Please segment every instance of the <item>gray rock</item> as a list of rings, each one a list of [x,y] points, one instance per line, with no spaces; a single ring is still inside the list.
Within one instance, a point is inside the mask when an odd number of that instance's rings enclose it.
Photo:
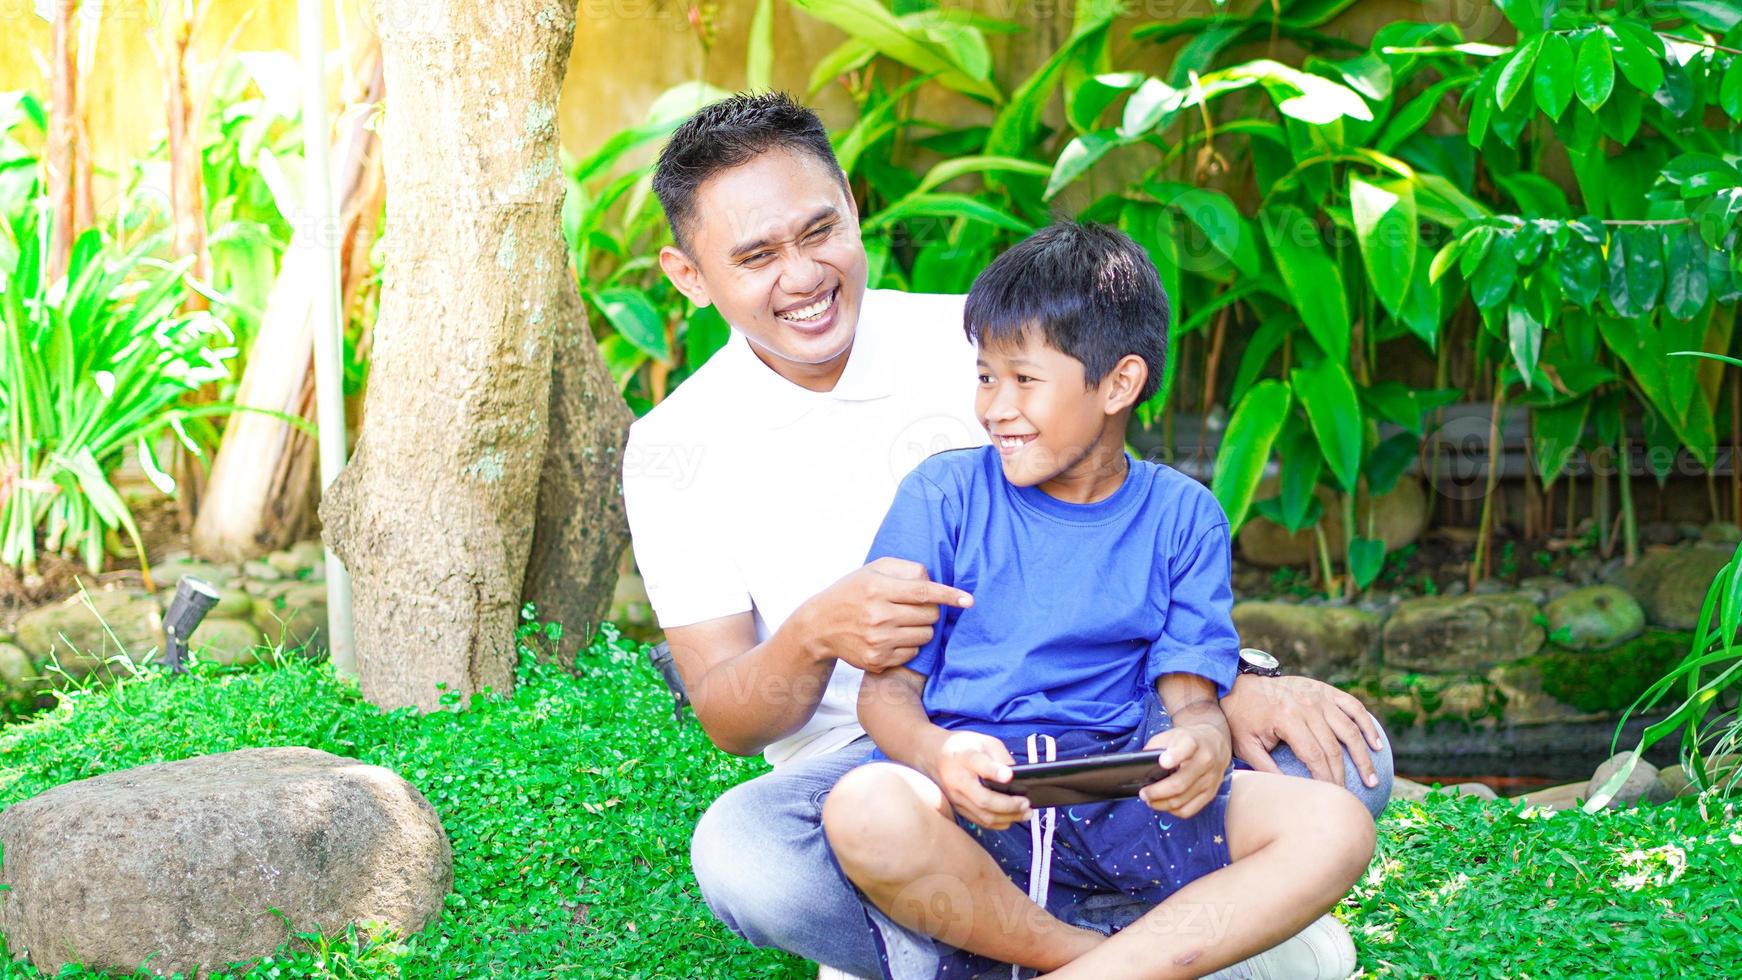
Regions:
[[[190,557],[170,557],[152,567],[153,578],[158,585],[173,588],[182,576],[191,576],[215,585],[230,584],[237,576],[235,570],[231,567]]]
[[[1637,600],[1625,590],[1613,585],[1595,585],[1576,589],[1548,603],[1545,607],[1550,639],[1559,645],[1574,650],[1607,650],[1640,634],[1645,628],[1645,613]]]
[[[1500,665],[1486,674],[1488,680],[1505,698],[1504,721],[1507,725],[1526,726],[1587,721],[1601,719],[1604,715],[1584,712],[1553,697],[1544,691],[1541,671],[1536,664],[1527,662]]]
[[[1643,523],[1639,529],[1639,539],[1643,544],[1665,546],[1679,543],[1682,534],[1676,525],[1668,522],[1653,522]]]
[[[1466,583],[1461,579],[1456,579],[1446,584],[1440,594],[1443,597],[1454,597],[1464,595],[1468,590]]]
[[[1377,615],[1354,608],[1325,605],[1314,606],[1258,601],[1236,603],[1231,614],[1243,645],[1267,650],[1277,657],[1288,672],[1325,680],[1337,672],[1362,666],[1376,660],[1381,623]]]
[[[1592,584],[1598,581],[1598,574],[1602,564],[1602,560],[1598,555],[1591,553],[1585,553],[1577,556],[1570,560],[1566,570],[1567,578],[1572,582],[1578,584]]]
[[[242,567],[244,575],[251,580],[262,582],[269,582],[278,581],[285,578],[285,574],[276,567],[263,560],[252,560],[244,563]]]
[[[1373,508],[1373,523],[1377,537],[1385,543],[1388,553],[1415,541],[1426,528],[1429,514],[1428,498],[1419,481],[1412,477],[1405,477],[1388,493],[1378,498]],[[1290,535],[1282,526],[1256,515],[1243,526],[1237,536],[1241,556],[1250,563],[1264,567],[1308,565],[1317,549],[1311,528]],[[1319,493],[1325,506],[1325,514],[1321,522],[1330,541],[1342,541],[1342,513],[1328,489],[1320,488]],[[1357,498],[1357,525],[1364,529],[1368,526],[1369,498],[1363,493]],[[1278,491],[1278,479],[1271,477],[1261,482],[1256,494],[1258,499],[1275,496]]]
[[[0,643],[0,704],[27,700],[34,694],[38,684],[37,672],[29,656],[22,648],[10,643]]]
[[[1701,543],[1720,546],[1733,547],[1742,542],[1742,529],[1732,522],[1714,522],[1701,529],[1698,535],[1698,539]]]
[[[1624,556],[1617,556],[1601,563],[1597,571],[1597,581],[1604,583],[1615,584],[1622,580],[1627,570],[1626,560]]]
[[[298,556],[287,550],[272,552],[265,556],[264,561],[286,578],[295,578],[303,567]]]
[[[1520,581],[1520,592],[1530,592],[1539,604],[1551,601],[1575,588],[1575,585],[1563,579],[1553,576],[1544,575],[1542,576],[1531,576]]]
[[[120,591],[89,592],[89,607],[81,596],[73,596],[58,604],[42,607],[25,614],[15,624],[17,643],[38,663],[54,659],[70,676],[81,677],[106,668],[105,660],[124,652],[134,663],[144,663],[163,643],[160,609],[152,596]]]
[[[1684,522],[1677,525],[1678,534],[1684,540],[1689,541],[1698,540],[1702,534],[1703,528],[1697,524]]]
[[[283,644],[286,650],[301,648],[313,654],[327,649],[328,612],[324,585],[299,583],[297,587],[287,590],[277,601],[256,599],[252,620],[253,624],[264,633],[268,644]]]
[[[452,883],[452,851],[436,812],[416,789],[390,770],[306,748],[287,747],[243,750],[120,771],[63,785],[0,811],[1,882],[11,887],[0,907],[0,926],[14,955],[27,953],[38,969],[51,974],[67,963],[130,974],[142,962],[160,975],[213,969],[270,953],[300,931],[341,934],[349,923],[382,922],[406,936],[418,931],[439,913]]]
[[[1609,802],[1609,808],[1626,806],[1641,802],[1656,803],[1666,801],[1672,797],[1658,783],[1659,772],[1656,766],[1641,759]],[[1617,773],[1634,753],[1623,752],[1611,757],[1599,766],[1586,786],[1586,800],[1593,799],[1606,782]]]
[[[325,558],[325,549],[319,540],[305,540],[294,544],[287,550],[294,559],[299,569],[312,569],[324,566]]]
[[[205,619],[189,638],[189,648],[206,661],[228,666],[256,663],[265,641],[261,630],[250,622],[239,619],[214,617]]]
[[[1730,552],[1719,548],[1685,547],[1672,550],[1647,553],[1633,567],[1623,570],[1618,583],[1637,599],[1649,623],[1671,629],[1692,631],[1697,625],[1699,612],[1714,578],[1731,557]]]
[[[1531,600],[1514,594],[1414,598],[1401,602],[1382,628],[1382,659],[1388,667],[1425,672],[1480,672],[1498,664],[1515,661],[1538,651],[1545,634],[1536,621],[1541,611]]]
[[[1577,807],[1587,796],[1587,783],[1582,781],[1548,787],[1525,794],[1521,797],[1527,804],[1555,810],[1568,810]]]
[[[1495,595],[1511,591],[1509,584],[1494,578],[1484,578],[1477,582],[1471,592],[1475,595]]]

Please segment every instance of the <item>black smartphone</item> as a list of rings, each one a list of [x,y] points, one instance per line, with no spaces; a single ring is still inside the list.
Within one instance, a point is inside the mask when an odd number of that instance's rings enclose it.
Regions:
[[[1163,779],[1177,771],[1159,764],[1160,749],[1016,765],[1012,767],[1013,775],[1009,782],[999,782],[982,779],[983,785],[998,792],[1027,797],[1033,807],[1040,808],[1103,801],[1137,796],[1143,787]]]

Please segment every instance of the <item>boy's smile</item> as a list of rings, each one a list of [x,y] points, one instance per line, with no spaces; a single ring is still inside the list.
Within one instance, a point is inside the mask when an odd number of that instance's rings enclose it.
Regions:
[[[1114,373],[1097,385],[1087,385],[1082,363],[1044,342],[1037,331],[1029,331],[1018,341],[980,344],[976,412],[1001,457],[1005,477],[1016,486],[1036,486],[1055,498],[1072,503],[1091,503],[1111,495],[1122,483],[1126,470],[1123,433],[1128,399],[1115,397]]]

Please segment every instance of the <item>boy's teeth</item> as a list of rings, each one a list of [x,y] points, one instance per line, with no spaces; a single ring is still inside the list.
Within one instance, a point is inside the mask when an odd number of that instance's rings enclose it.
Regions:
[[[830,293],[817,302],[798,310],[786,312],[779,314],[781,318],[791,320],[802,320],[813,319],[828,310],[832,304],[834,293]]]

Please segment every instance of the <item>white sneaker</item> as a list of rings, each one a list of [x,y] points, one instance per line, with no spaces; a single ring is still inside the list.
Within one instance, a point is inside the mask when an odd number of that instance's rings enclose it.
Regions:
[[[1335,917],[1327,913],[1310,924],[1299,933],[1267,951],[1206,976],[1206,980],[1343,980],[1356,970],[1357,960],[1353,941],[1346,929]]]
[[[819,965],[818,980],[860,980],[862,979],[847,973],[839,969],[824,965]]]

